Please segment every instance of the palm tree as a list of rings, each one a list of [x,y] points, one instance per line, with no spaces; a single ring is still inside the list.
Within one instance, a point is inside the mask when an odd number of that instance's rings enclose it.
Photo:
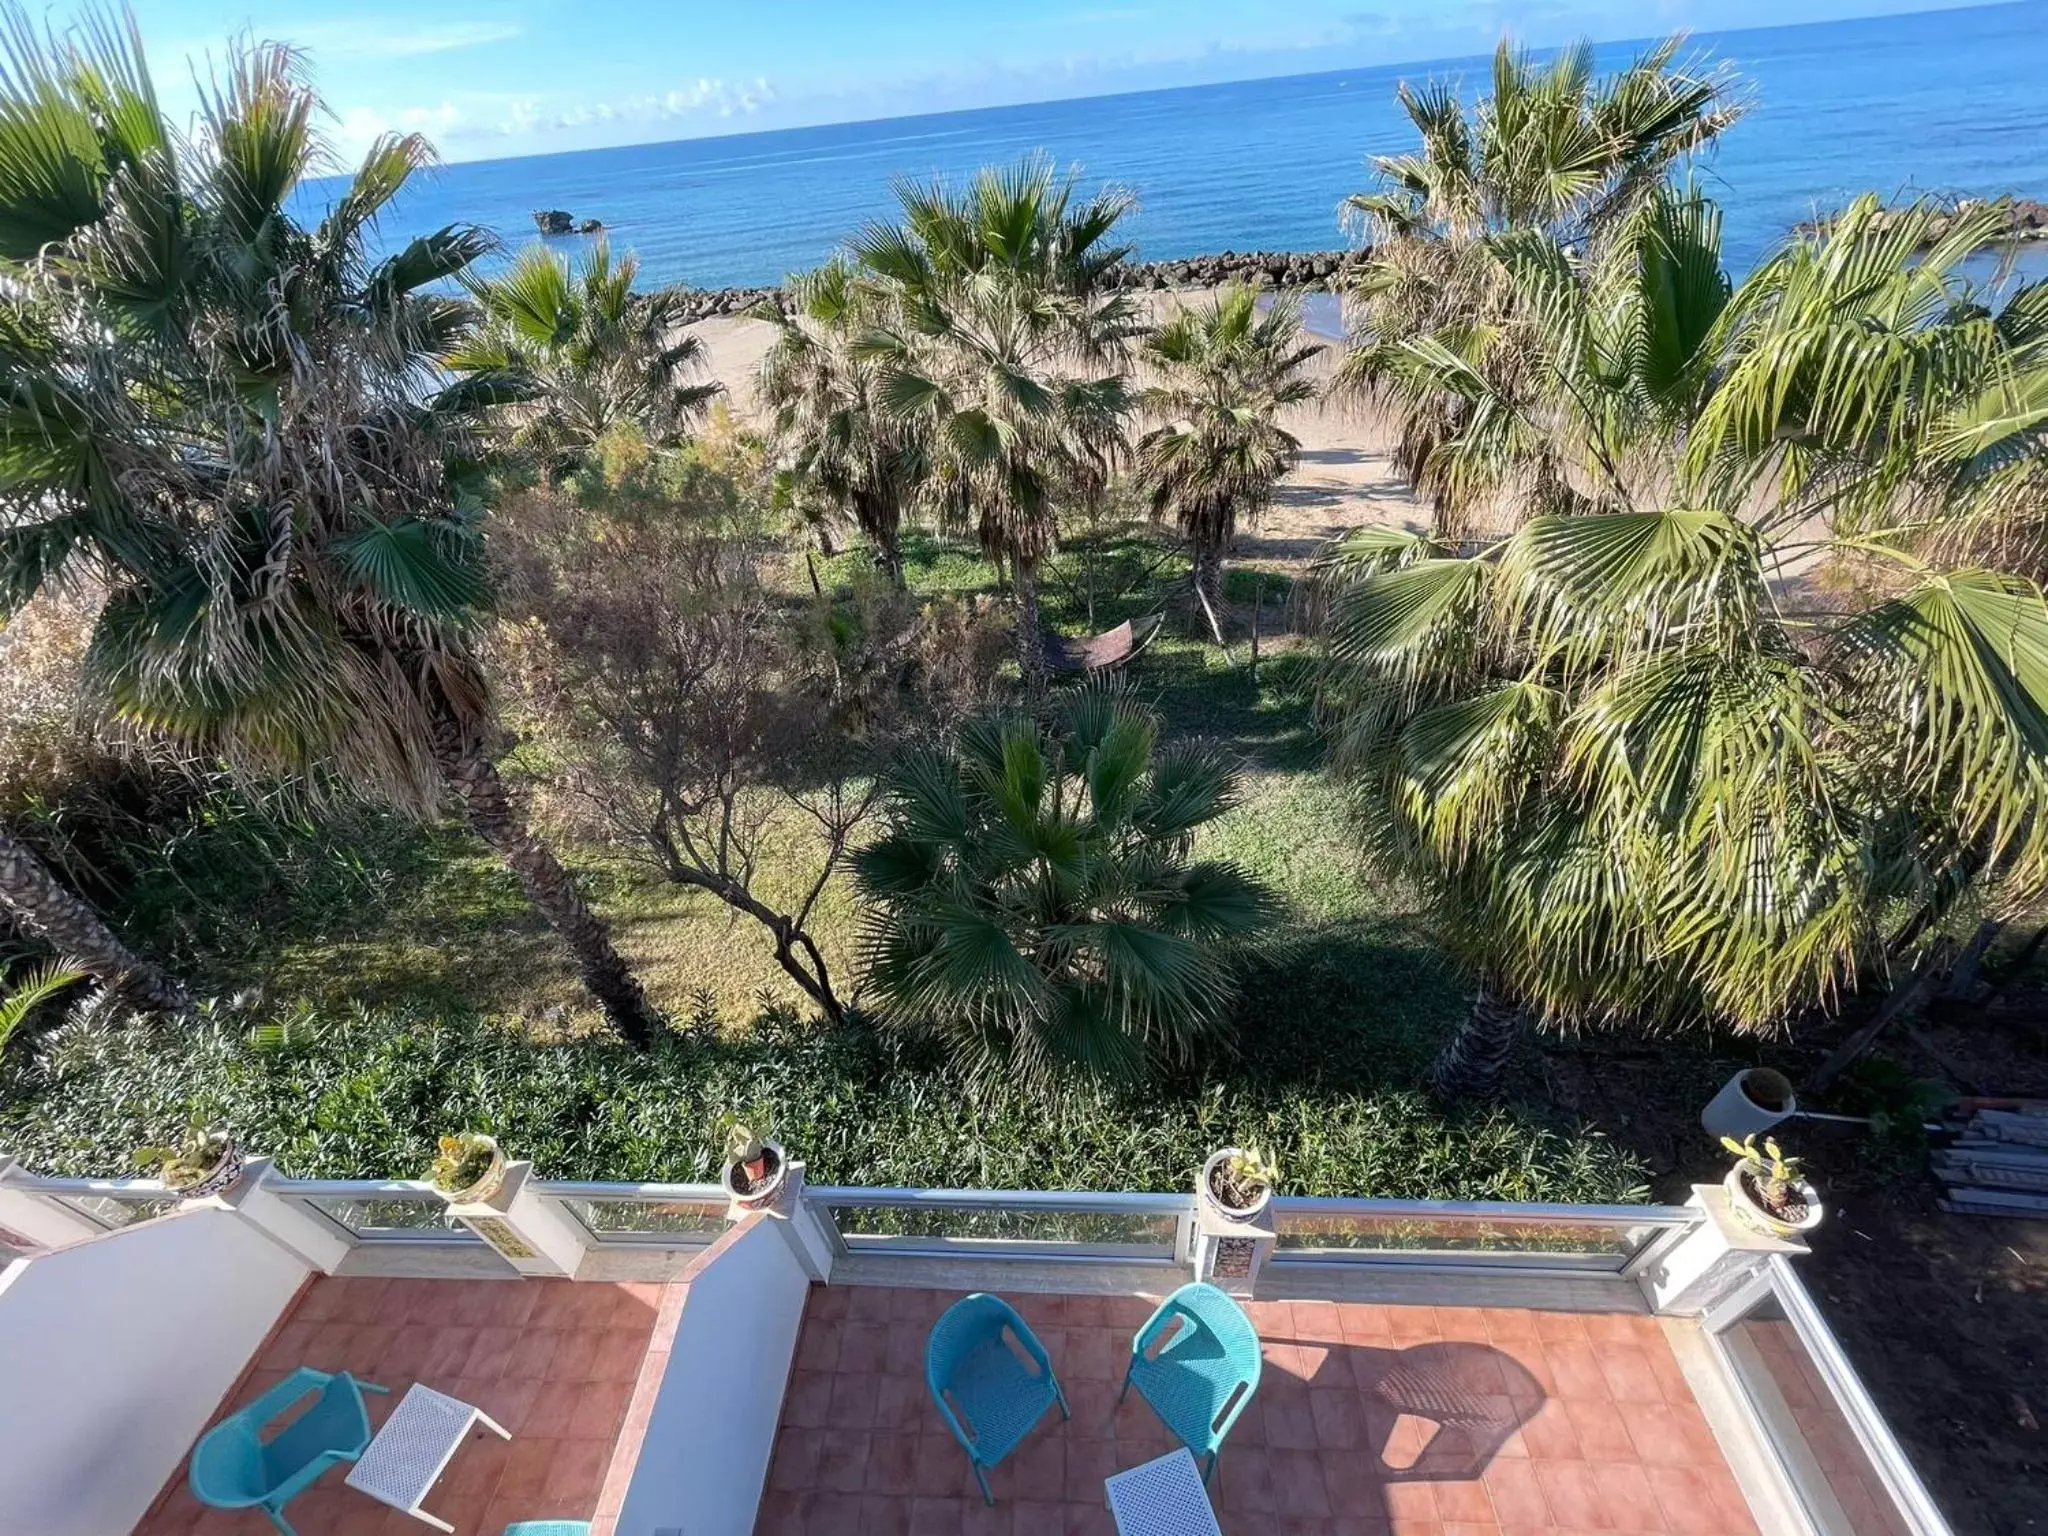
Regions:
[[[771,412],[776,440],[799,483],[813,486],[851,518],[874,545],[877,561],[900,589],[904,583],[899,541],[903,513],[923,482],[926,456],[911,427],[882,410],[878,398],[878,363],[860,350],[860,340],[877,319],[877,296],[864,291],[849,262],[837,258],[817,270],[792,278],[786,286],[787,309],[770,303],[753,312],[756,318],[777,327],[777,337],[762,361],[758,378],[760,397]]]
[[[1457,324],[1385,343],[1381,393],[1411,419],[1456,423],[1433,437],[1422,455],[1420,475],[1459,504],[1487,495],[1508,501],[1520,515],[1633,505],[1669,489],[1675,445],[1706,397],[1713,331],[1729,301],[1730,286],[1720,261],[1720,212],[1697,194],[1663,188],[1624,217],[1594,250],[1578,255],[1537,229],[1522,229],[1486,236],[1469,255],[1494,296],[1495,318],[1483,326]],[[1458,531],[1440,521],[1440,535]]]
[[[428,817],[449,790],[572,949],[586,982],[621,1030],[644,1041],[651,1026],[641,989],[555,856],[526,830],[495,771],[489,690],[469,640],[486,598],[468,425],[503,394],[491,378],[449,382],[434,363],[460,339],[467,306],[434,291],[489,247],[479,231],[451,226],[373,262],[365,249],[370,224],[432,152],[420,138],[380,139],[316,227],[301,226],[287,208],[322,151],[311,126],[318,102],[286,48],[238,49],[190,144],[169,131],[132,29],[92,28],[79,40],[43,38],[12,16],[0,78],[0,319],[0,590],[9,606],[62,583],[104,590],[87,662],[117,717],[255,772],[322,773]]]
[[[1723,72],[1678,62],[1684,39],[1676,35],[1652,46],[1618,73],[1596,78],[1591,44],[1581,40],[1541,63],[1503,37],[1492,60],[1491,95],[1469,112],[1449,83],[1433,82],[1418,91],[1402,82],[1397,96],[1422,140],[1420,152],[1372,157],[1380,190],[1347,198],[1344,211],[1374,237],[1474,238],[1513,229],[1540,229],[1566,245],[1583,245],[1600,227],[1625,214],[1667,180],[1673,168],[1731,127],[1746,109]]]
[[[685,293],[678,287],[636,293],[637,259],[631,252],[615,261],[601,238],[583,258],[573,263],[537,243],[524,249],[505,272],[494,277],[466,271],[464,282],[481,312],[481,325],[464,335],[448,356],[449,367],[472,375],[519,380],[530,399],[514,409],[514,442],[553,469],[575,467],[609,434],[626,426],[658,448],[678,443],[723,386],[694,379],[706,360],[701,338],[683,331]]]
[[[86,971],[68,967],[58,962],[48,962],[15,979],[5,992],[0,992],[0,1052],[4,1052],[10,1040],[37,1008],[86,976]]]
[[[1065,1068],[1126,1075],[1161,1060],[1186,1061],[1223,1031],[1234,994],[1228,952],[1266,920],[1270,898],[1246,873],[1227,863],[1190,859],[1191,835],[1234,804],[1233,776],[1219,754],[1199,747],[1157,749],[1158,718],[1118,690],[1095,686],[1070,698],[1055,732],[1023,717],[988,718],[963,727],[951,752],[914,754],[891,778],[887,833],[855,857],[858,889],[874,905],[864,938],[865,977],[887,1021],[899,1028],[941,1035],[989,1066],[1041,1076]]]
[[[1459,479],[1438,451],[1474,428],[1484,433],[1496,424],[1472,421],[1470,408],[1457,394],[1417,394],[1398,388],[1405,344],[1430,338],[1486,379],[1492,394],[1514,396],[1520,383],[1518,338],[1508,320],[1498,264],[1482,249],[1489,235],[1536,230],[1576,254],[1588,254],[1665,186],[1672,173],[1739,119],[1745,108],[1723,73],[1678,62],[1682,38],[1660,42],[1613,76],[1595,77],[1590,47],[1576,44],[1541,65],[1503,40],[1495,54],[1491,96],[1469,110],[1447,83],[1400,89],[1401,101],[1422,140],[1419,152],[1374,158],[1379,189],[1347,200],[1345,217],[1372,247],[1346,298],[1351,345],[1333,383],[1336,391],[1391,406],[1398,464],[1439,513],[1441,531],[1455,535],[1465,514],[1492,486]]]
[[[131,1008],[176,1015],[190,1009],[190,997],[177,981],[130,949],[92,908],[62,884],[27,844],[0,826],[0,906],[24,928],[52,946]]]
[[[1759,1031],[1828,1001],[1889,961],[1971,893],[1996,883],[2005,902],[2033,900],[2048,882],[2048,599],[2031,576],[1979,561],[1989,517],[2016,504],[2002,476],[2042,448],[2048,388],[2042,285],[2020,290],[1997,316],[1959,270],[1983,231],[1932,242],[1931,211],[1856,205],[1826,233],[1798,236],[1731,295],[1717,272],[1678,279],[1659,263],[1684,251],[1688,267],[1711,247],[1711,220],[1691,199],[1640,211],[1644,251],[1590,264],[1539,235],[1519,231],[1487,242],[1530,341],[1529,388],[1515,401],[1488,395],[1485,409],[1519,414],[1510,434],[1567,444],[1583,491],[1475,555],[1393,530],[1366,530],[1334,551],[1330,695],[1339,761],[1361,788],[1373,860],[1416,881],[1482,982],[1472,1014],[1432,1072],[1447,1095],[1490,1089],[1522,1022],[1682,1024],[1703,1019]],[[1816,603],[1785,572],[1815,551],[1858,562],[1858,591]]]
[[[1032,693],[1041,691],[1045,665],[1036,586],[1039,566],[1057,543],[1057,501],[1069,489],[1085,495],[1120,449],[1127,402],[1121,367],[1137,328],[1135,304],[1109,281],[1130,248],[1109,243],[1132,201],[1110,190],[1079,201],[1073,176],[1061,177],[1042,159],[1005,170],[985,169],[967,189],[899,184],[900,223],[871,225],[851,243],[855,258],[886,304],[886,313],[861,341],[859,351],[876,362],[882,410],[914,431],[930,458],[925,497],[947,513],[972,515],[985,553],[1010,565],[1017,604],[1020,664]]]
[[[1255,518],[1268,503],[1279,480],[1295,466],[1299,441],[1278,422],[1283,409],[1315,398],[1315,385],[1300,372],[1322,348],[1302,343],[1301,304],[1291,295],[1278,296],[1261,315],[1256,289],[1234,284],[1209,303],[1180,311],[1146,341],[1142,355],[1157,380],[1139,396],[1144,411],[1160,423],[1137,443],[1138,470],[1156,516],[1174,518],[1194,549],[1194,589],[1218,644],[1225,644],[1218,613],[1223,597],[1223,562],[1241,519]]]

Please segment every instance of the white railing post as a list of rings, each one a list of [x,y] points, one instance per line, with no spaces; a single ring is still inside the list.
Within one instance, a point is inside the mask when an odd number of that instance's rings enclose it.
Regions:
[[[806,1195],[806,1164],[792,1160],[771,1204],[761,1209],[777,1222],[801,1267],[813,1283],[828,1283],[839,1242],[828,1212]],[[736,1222],[755,1211],[730,1200],[727,1219]]]
[[[105,1233],[106,1227],[36,1188],[36,1175],[21,1167],[12,1155],[0,1154],[0,1225],[39,1247],[55,1249]]]
[[[490,1200],[448,1204],[449,1215],[488,1244],[523,1276],[574,1277],[591,1247],[582,1227],[537,1188],[529,1160],[509,1163],[502,1186]]]
[[[1277,1220],[1270,1198],[1253,1216],[1237,1216],[1224,1211],[1206,1190],[1207,1164],[1197,1173],[1193,1198],[1191,1254],[1193,1276],[1243,1300],[1253,1295],[1260,1272],[1277,1246]]]
[[[1631,1265],[1632,1275],[1655,1313],[1699,1317],[1756,1277],[1773,1255],[1799,1255],[1809,1251],[1803,1241],[1766,1236],[1735,1219],[1723,1185],[1695,1185],[1686,1206],[1702,1211],[1705,1218],[1692,1224],[1681,1238],[1653,1254],[1639,1269]]]
[[[329,1275],[335,1272],[354,1245],[354,1239],[326,1220],[306,1210],[297,1200],[282,1195],[268,1185],[278,1177],[272,1158],[254,1157],[244,1160],[242,1178],[224,1194],[188,1204],[210,1204],[231,1210],[311,1267]]]

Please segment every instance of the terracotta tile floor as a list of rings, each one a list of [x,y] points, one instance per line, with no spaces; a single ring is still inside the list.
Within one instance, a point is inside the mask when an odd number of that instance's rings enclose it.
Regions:
[[[509,1443],[479,1428],[458,1452],[424,1507],[454,1524],[459,1536],[496,1535],[513,1520],[595,1516],[605,1472],[669,1287],[556,1281],[460,1281],[321,1277],[312,1282],[272,1334],[223,1405],[223,1413],[256,1397],[298,1364],[350,1374],[393,1389],[391,1396],[366,1398],[373,1424],[381,1424],[409,1384],[420,1381],[479,1407],[512,1433]],[[286,1510],[300,1536],[426,1536],[430,1528],[343,1485],[345,1470],[334,1469]],[[275,1536],[261,1512],[206,1510],[190,1497],[183,1464],[138,1529],[138,1536]]]
[[[1872,1536],[1911,1536],[1904,1520],[1850,1425],[1789,1321],[1753,1314],[1732,1326],[1731,1342],[1739,1350],[1746,1342],[1754,1362],[1784,1403],[1792,1430],[1801,1440],[1853,1530]]]
[[[1210,1491],[1226,1533],[1313,1532],[1345,1536],[1443,1536],[1588,1531],[1756,1536],[1756,1528],[1658,1325],[1648,1317],[1320,1303],[1254,1303],[1249,1309],[1265,1346],[1261,1386],[1227,1441]],[[1050,1415],[991,1477],[998,1504],[984,1508],[965,1459],[928,1402],[921,1372],[927,1329],[958,1293],[846,1286],[812,1289],[756,1536],[1109,1533],[1103,1477],[1171,1450],[1168,1435],[1136,1393],[1115,1405],[1130,1338],[1154,1306],[1145,1298],[1009,1295],[1046,1346],[1074,1408],[1071,1422]]]

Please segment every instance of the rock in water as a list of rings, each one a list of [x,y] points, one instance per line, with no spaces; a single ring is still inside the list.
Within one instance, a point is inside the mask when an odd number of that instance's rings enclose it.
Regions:
[[[601,220],[593,217],[584,219],[578,227],[578,232],[586,235],[604,232],[605,227]]]
[[[537,227],[542,235],[565,235],[574,232],[575,224],[573,217],[567,210],[535,210],[533,217]]]

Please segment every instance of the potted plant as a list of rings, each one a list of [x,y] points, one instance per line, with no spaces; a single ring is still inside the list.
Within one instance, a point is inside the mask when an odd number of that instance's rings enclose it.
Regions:
[[[234,1187],[242,1175],[243,1157],[227,1131],[192,1123],[176,1146],[151,1146],[138,1149],[134,1156],[138,1169],[157,1171],[166,1188],[190,1200],[221,1195]]]
[[[433,1185],[446,1196],[451,1204],[469,1204],[489,1201],[504,1184],[506,1161],[495,1138],[485,1133],[465,1132],[439,1137],[436,1156],[430,1175]]]
[[[786,1169],[786,1161],[782,1147],[772,1139],[772,1126],[764,1120],[754,1123],[732,1119],[725,1126],[725,1161],[721,1176],[724,1187],[734,1202],[746,1209],[764,1208],[772,1203],[781,1187]]]
[[[1256,1148],[1226,1147],[1211,1155],[1203,1166],[1199,1192],[1227,1217],[1238,1222],[1253,1219],[1262,1212],[1271,1199],[1279,1177],[1278,1169],[1264,1153]]]
[[[1736,1072],[1701,1112],[1702,1127],[1713,1137],[1737,1139],[1769,1131],[1797,1111],[1797,1100],[1791,1081],[1782,1073],[1770,1068],[1756,1067]]]
[[[1738,1158],[1724,1181],[1735,1217],[1752,1229],[1772,1237],[1787,1238],[1809,1231],[1819,1224],[1825,1211],[1815,1188],[1802,1175],[1799,1160],[1785,1157],[1775,1139],[1766,1139],[1760,1152],[1753,1135],[1740,1142],[1725,1136],[1722,1144]]]

